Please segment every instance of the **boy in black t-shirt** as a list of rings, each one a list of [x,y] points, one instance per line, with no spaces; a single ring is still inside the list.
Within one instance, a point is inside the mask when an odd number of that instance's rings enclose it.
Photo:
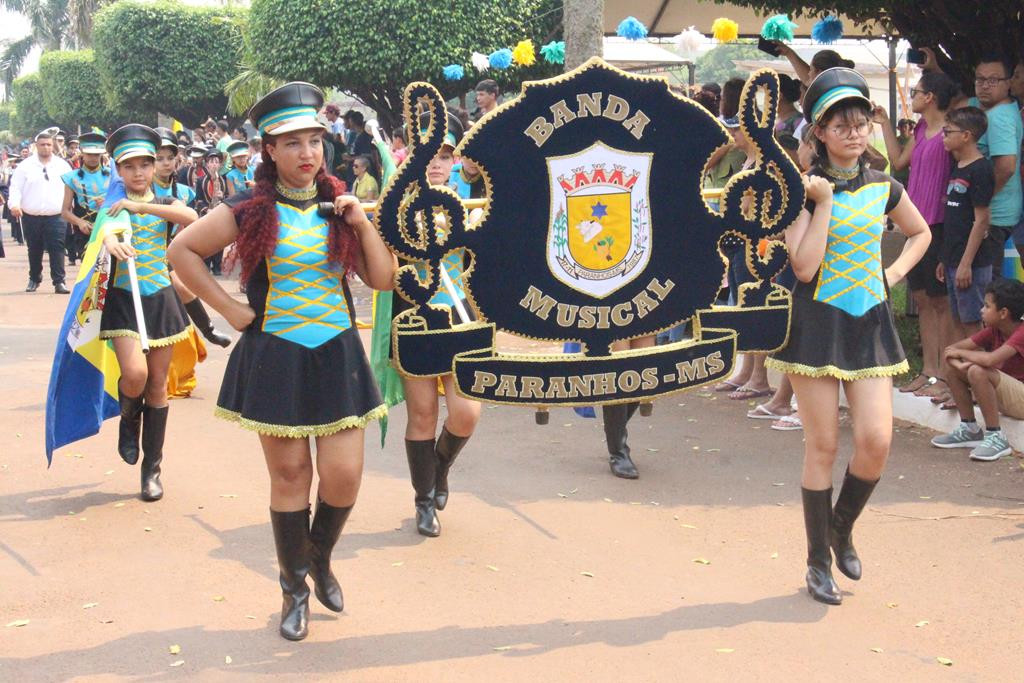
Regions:
[[[946,283],[954,321],[962,338],[978,332],[981,327],[981,309],[984,303],[984,293],[993,276],[990,255],[981,247],[989,228],[989,206],[994,190],[994,171],[992,163],[980,153],[976,142],[987,130],[987,118],[983,111],[975,107],[949,110],[942,132],[944,145],[954,158],[947,189],[943,239],[940,251],[937,278]]]

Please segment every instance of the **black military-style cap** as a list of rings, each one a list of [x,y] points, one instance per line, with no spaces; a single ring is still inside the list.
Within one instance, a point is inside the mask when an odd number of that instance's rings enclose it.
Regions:
[[[146,156],[154,159],[161,140],[160,136],[155,130],[146,125],[131,123],[119,128],[111,134],[106,143],[106,149],[116,164],[131,158]]]
[[[249,146],[247,142],[241,141],[236,141],[229,144],[227,148],[228,155],[232,157],[249,154]]]
[[[249,119],[262,136],[269,135],[277,135],[298,130],[315,129],[327,129],[321,121],[316,117],[324,102],[323,92],[316,86],[306,82],[295,81],[283,85],[270,92],[254,104],[250,110]]]
[[[841,101],[849,99],[861,100],[871,107],[870,92],[864,77],[855,70],[843,67],[834,67],[821,72],[814,80],[808,88],[803,100],[803,109],[805,120],[811,123],[817,123],[830,108]]]
[[[105,146],[107,140],[106,136],[100,133],[91,132],[81,134],[77,139],[80,145],[80,151],[84,154],[102,154],[106,151]],[[68,141],[69,145],[75,139]]]
[[[171,129],[164,127],[158,127],[154,129],[158,134],[160,138],[159,148],[167,147],[176,150],[178,149],[178,144],[176,135]]]

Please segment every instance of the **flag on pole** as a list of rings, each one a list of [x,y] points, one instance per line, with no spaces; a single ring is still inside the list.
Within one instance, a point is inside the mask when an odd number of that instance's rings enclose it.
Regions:
[[[119,414],[117,385],[121,373],[111,343],[99,338],[100,321],[108,284],[110,258],[103,247],[103,236],[113,230],[130,229],[130,215],[126,210],[111,218],[106,209],[125,196],[124,185],[111,161],[111,182],[88,242],[59,332],[47,395],[45,423],[45,449],[48,465],[52,462],[52,454],[57,448],[98,433],[103,420]]]

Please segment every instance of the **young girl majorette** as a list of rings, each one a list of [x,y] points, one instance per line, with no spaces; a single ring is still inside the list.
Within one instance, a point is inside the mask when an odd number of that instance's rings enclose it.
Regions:
[[[248,116],[261,132],[263,149],[255,187],[230,197],[176,238],[171,249],[171,259],[183,282],[243,333],[230,356],[217,405],[217,415],[258,433],[271,480],[270,510],[283,594],[280,634],[291,641],[305,638],[308,631],[308,574],[312,577],[317,598],[331,611],[343,611],[343,594],[330,566],[331,552],[354,505],[361,480],[365,424],[387,414],[356,329],[354,308],[344,278],[351,271],[375,289],[391,289],[397,263],[353,196],[344,196],[341,183],[323,170],[322,125],[316,116],[323,104],[323,92],[309,83],[293,82],[277,88],[254,105]],[[203,264],[203,259],[235,242],[249,303],[238,302],[219,285]],[[316,438],[316,467],[320,478],[316,511],[310,526],[310,492],[313,474],[309,437]],[[328,218],[320,214],[319,202],[329,202],[333,207]]]
[[[451,373],[439,377],[445,392],[447,417],[437,437],[437,425],[439,414],[438,378],[402,378],[408,418],[405,436],[406,451],[412,484],[415,492],[416,523],[418,533],[431,537],[439,537],[441,529],[436,512],[446,508],[449,493],[448,476],[452,464],[471,436],[480,417],[481,407],[479,403],[461,396],[455,390]],[[441,148],[427,167],[427,180],[432,185],[449,185],[455,161],[453,152],[463,134],[463,129],[457,118],[448,114],[446,134]],[[449,253],[443,261],[459,299],[467,299],[461,288],[465,254],[462,248]],[[460,321],[454,300],[446,288],[441,288],[430,301],[432,305],[449,307],[454,324]],[[393,296],[395,316],[409,307],[399,296]],[[421,129],[428,126],[427,114],[419,121]],[[464,303],[463,309],[471,313],[470,304]],[[427,273],[424,267],[419,275],[424,279]]]
[[[806,584],[813,599],[836,606],[843,600],[831,572],[833,550],[839,570],[854,581],[861,578],[862,566],[852,542],[852,527],[880,478],[889,453],[892,431],[892,378],[908,368],[888,303],[888,287],[902,279],[924,254],[930,238],[928,226],[896,180],[862,163],[871,127],[872,106],[864,77],[849,68],[833,68],[820,73],[809,87],[803,102],[804,116],[814,129],[819,159],[805,179],[807,205],[785,235],[790,259],[798,281],[793,292],[793,315],[788,345],[769,359],[769,366],[788,374],[796,394],[805,432],[805,453],[802,478],[802,497],[808,549]],[[832,471],[838,448],[840,382],[848,399],[853,425],[854,450],[834,510],[832,502]],[[880,245],[887,214],[908,238],[902,254],[883,272]]]
[[[123,233],[113,231],[103,236],[103,243],[114,260],[110,282],[101,319],[100,338],[112,340],[121,375],[118,386],[121,415],[118,448],[120,456],[130,465],[139,459],[140,422],[143,456],[141,470],[141,498],[147,501],[156,501],[164,495],[160,479],[163,447],[168,415],[167,378],[174,343],[188,336],[187,314],[171,284],[165,255],[169,237],[169,224],[188,225],[197,218],[196,212],[177,199],[155,197],[151,189],[160,137],[152,128],[138,124],[128,124],[115,131],[107,140],[106,149],[125,185],[126,197],[106,209],[112,216],[123,210],[130,212],[131,240],[125,242]],[[145,326],[150,346],[149,354],[142,354],[126,259],[130,258],[135,260]]]
[[[153,192],[158,197],[171,197],[182,201],[189,206],[194,206],[196,195],[193,189],[178,182],[176,178],[176,168],[178,149],[177,140],[172,130],[165,128],[155,128],[161,138],[160,146],[157,151],[156,168],[153,185]],[[185,287],[171,269],[170,279],[190,318],[195,326],[207,341],[222,347],[230,346],[231,338],[215,328],[201,300]]]

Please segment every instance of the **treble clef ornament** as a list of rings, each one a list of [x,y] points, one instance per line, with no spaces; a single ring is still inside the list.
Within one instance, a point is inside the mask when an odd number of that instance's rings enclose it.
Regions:
[[[778,235],[795,220],[804,203],[804,193],[799,171],[774,136],[774,131],[779,91],[778,77],[771,69],[757,71],[743,87],[739,114],[740,126],[754,148],[757,160],[754,168],[737,173],[724,187],[722,203],[726,232],[722,239],[726,244],[740,240],[743,244],[745,266],[759,281],[743,287],[742,305],[761,307],[772,290],[771,280],[786,266],[788,255],[783,243],[775,241],[769,242],[763,256],[758,253],[757,245],[762,238]]]
[[[384,190],[379,202],[375,217],[376,226],[383,239],[400,258],[411,261],[398,269],[395,281],[395,291],[413,306],[409,315],[423,317],[428,329],[450,328],[452,324],[450,308],[429,303],[436,294],[444,289],[441,273],[443,257],[464,245],[467,219],[466,210],[457,194],[446,186],[430,186],[427,175],[427,167],[444,143],[448,117],[443,98],[434,86],[419,81],[407,87],[403,99],[403,117],[408,132],[408,156]],[[428,125],[420,131],[418,109],[427,114]]]

